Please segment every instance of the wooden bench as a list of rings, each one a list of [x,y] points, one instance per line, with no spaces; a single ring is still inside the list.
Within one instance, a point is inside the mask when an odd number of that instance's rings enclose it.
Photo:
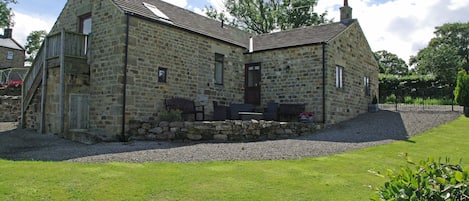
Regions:
[[[282,117],[286,117],[290,120],[293,118],[297,119],[300,113],[304,112],[305,110],[305,104],[279,104],[278,113],[279,116]]]
[[[194,101],[183,98],[179,98],[177,97],[175,98],[165,99],[165,104],[166,110],[170,111],[173,110],[180,110],[182,115],[193,114],[194,114],[194,120],[198,121],[197,117],[197,114],[202,114],[202,120],[205,120],[205,117],[204,106],[196,106]]]
[[[234,120],[238,120],[241,119],[241,115],[240,117],[239,112],[254,112],[254,106],[251,104],[230,104],[230,119]]]

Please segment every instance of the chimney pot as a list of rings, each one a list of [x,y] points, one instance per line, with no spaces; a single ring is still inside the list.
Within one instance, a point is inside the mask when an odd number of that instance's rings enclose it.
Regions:
[[[4,36],[2,37],[7,38],[12,38],[12,29],[8,28],[4,29]]]

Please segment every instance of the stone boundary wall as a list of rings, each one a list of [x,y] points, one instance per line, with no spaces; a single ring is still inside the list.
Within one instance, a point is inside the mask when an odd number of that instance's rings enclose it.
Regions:
[[[22,102],[21,96],[0,96],[0,122],[16,122],[20,119],[21,115],[21,100]]]
[[[291,138],[313,133],[318,130],[324,127],[320,124],[293,122],[280,122],[257,120],[244,121],[238,120],[228,120],[224,121],[185,122],[152,122],[130,121],[130,140],[139,140],[162,141],[171,140],[208,141],[231,142],[256,141],[284,139]]]

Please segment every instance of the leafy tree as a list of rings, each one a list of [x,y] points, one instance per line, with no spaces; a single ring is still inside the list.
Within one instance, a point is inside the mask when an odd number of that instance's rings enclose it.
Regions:
[[[33,62],[41,46],[43,41],[47,34],[47,32],[43,30],[39,30],[41,31],[32,31],[27,37],[27,41],[25,47],[27,55],[26,61]]]
[[[417,56],[411,58],[410,63],[415,66],[416,72],[420,74],[433,74],[438,77],[441,81],[451,84],[455,84],[458,71],[462,69],[469,70],[469,22],[465,23],[451,23],[445,24],[439,27],[436,27],[435,36],[429,43],[428,47],[420,50]]]
[[[275,30],[284,30],[330,22],[326,17],[327,13],[325,12],[321,14],[315,13],[313,10],[319,0],[225,0],[224,5],[227,10],[227,13],[232,16],[231,20],[222,12],[218,12],[212,7],[207,7],[206,15],[214,19],[223,20],[230,23],[232,25],[254,33],[269,33]]]
[[[8,6],[8,4],[13,3],[17,3],[17,1],[15,0],[0,0],[0,27],[9,27],[13,25],[13,19],[12,21],[13,14],[12,10]]]
[[[409,71],[408,66],[403,59],[399,58],[396,54],[391,53],[385,50],[381,50],[381,51],[374,52],[374,54],[379,63],[380,73],[387,74],[389,74],[401,76],[408,75]]]

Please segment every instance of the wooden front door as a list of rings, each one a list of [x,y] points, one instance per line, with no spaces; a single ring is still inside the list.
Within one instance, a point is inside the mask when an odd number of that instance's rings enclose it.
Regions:
[[[260,105],[261,99],[261,67],[260,63],[256,63],[258,64],[247,64],[245,67],[245,103],[248,104]]]

